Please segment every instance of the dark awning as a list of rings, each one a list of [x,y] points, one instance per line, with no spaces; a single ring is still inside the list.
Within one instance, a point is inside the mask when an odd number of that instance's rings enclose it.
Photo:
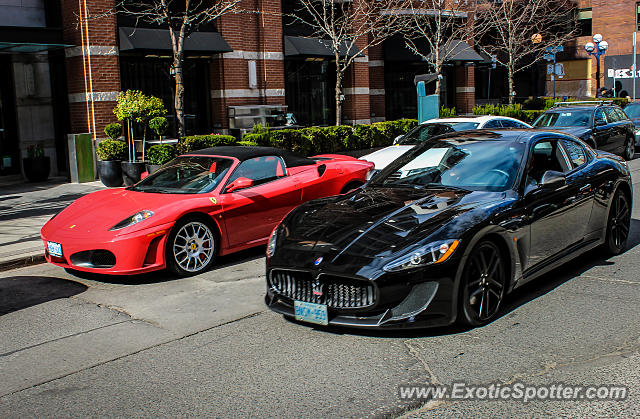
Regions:
[[[139,50],[172,50],[169,32],[167,29],[156,29],[125,27],[119,27],[120,51]],[[228,52],[233,51],[219,32],[194,32],[188,36],[185,40],[184,48],[185,52]]]
[[[425,84],[427,84],[431,82],[436,80],[438,78],[438,74],[434,73],[426,73],[428,74],[423,74],[414,76],[414,84],[416,84],[421,81],[425,82]]]
[[[38,52],[69,47],[74,46],[63,42],[62,29],[40,28],[14,27],[0,27],[0,51],[5,52]]]
[[[446,56],[446,61],[484,62],[484,58],[477,53],[469,44],[464,41],[460,40],[451,40],[444,48],[444,53]]]
[[[292,36],[284,36],[284,44],[285,56],[289,57],[298,56],[334,57],[334,53],[331,47],[330,41],[317,38],[312,38]],[[356,47],[352,47],[350,51],[346,43],[342,43],[339,50],[340,56],[349,56],[360,55],[361,51]]]

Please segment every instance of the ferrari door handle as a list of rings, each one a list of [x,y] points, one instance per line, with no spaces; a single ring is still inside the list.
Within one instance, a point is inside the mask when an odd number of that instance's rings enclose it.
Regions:
[[[580,188],[579,189],[580,192],[584,192],[591,189],[591,184],[587,184],[585,185]]]

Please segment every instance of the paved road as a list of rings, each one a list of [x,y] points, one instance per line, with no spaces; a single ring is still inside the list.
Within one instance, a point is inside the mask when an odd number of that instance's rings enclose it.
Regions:
[[[262,248],[222,259],[219,268],[193,278],[176,279],[162,273],[132,278],[75,277],[56,267],[41,265],[0,273],[0,417],[67,416],[178,416],[380,417],[481,416],[640,416],[640,245],[640,206],[636,202],[629,251],[608,261],[594,251],[520,289],[509,300],[503,316],[488,326],[472,330],[440,329],[408,333],[358,333],[351,331],[318,329],[288,321],[266,310],[261,299],[264,293]],[[511,401],[405,402],[398,399],[398,384],[450,383],[459,381],[477,384],[520,382],[534,385],[561,382],[579,385],[616,384],[629,386],[628,399],[614,402],[554,401],[524,403]],[[635,177],[640,179],[640,159],[632,162]],[[640,196],[640,186],[635,185],[636,196]]]

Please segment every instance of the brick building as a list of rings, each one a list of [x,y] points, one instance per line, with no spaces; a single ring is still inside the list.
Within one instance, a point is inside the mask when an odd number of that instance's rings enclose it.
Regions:
[[[594,97],[596,93],[596,60],[585,52],[584,47],[587,42],[593,42],[592,35],[600,33],[610,46],[605,55],[600,58],[601,62],[600,84],[610,89],[616,85],[616,96],[633,96],[633,73],[631,69],[633,62],[633,32],[640,30],[640,2],[633,0],[578,0],[578,16],[580,35],[576,39],[565,46],[565,53],[558,55],[558,62],[562,64],[565,73],[563,77],[556,80],[556,91],[558,96]],[[547,74],[546,89],[547,95],[553,95],[553,84]],[[640,96],[640,72],[637,76],[636,89],[636,98]]]
[[[173,81],[170,73],[171,53],[167,29],[138,23],[128,17],[102,13],[115,5],[116,0],[0,0],[0,68],[3,76],[0,81],[1,118],[0,135],[1,174],[20,174],[20,160],[29,144],[44,143],[46,152],[56,163],[52,169],[54,175],[68,172],[67,134],[92,133],[96,139],[103,137],[104,125],[115,121],[113,110],[118,92],[128,89],[137,89],[162,98],[169,110],[173,104]],[[290,11],[295,0],[243,0],[242,7],[265,13],[226,15],[191,35],[185,45],[186,58],[184,67],[186,128],[187,133],[225,132],[229,127],[229,108],[242,105],[286,105],[301,125],[331,125],[335,119],[334,74],[331,51],[310,38],[305,30],[283,21],[280,13]],[[417,116],[413,76],[429,72],[427,65],[405,48],[401,39],[391,39],[356,58],[344,81],[343,121],[349,125]],[[470,112],[475,102],[475,71],[483,59],[473,52],[474,57],[464,57],[447,62],[440,102],[447,106],[455,106],[461,113]]]

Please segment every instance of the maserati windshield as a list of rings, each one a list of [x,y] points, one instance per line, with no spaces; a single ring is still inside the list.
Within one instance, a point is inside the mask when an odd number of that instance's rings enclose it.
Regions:
[[[393,187],[397,186],[418,188],[428,186],[452,187],[473,190],[496,191],[504,191],[511,188],[517,175],[524,153],[524,145],[510,141],[463,139],[429,140],[424,147],[416,147],[387,168],[371,181],[370,186]]]
[[[191,194],[206,193],[212,191],[222,180],[232,165],[233,161],[227,158],[217,157],[191,156],[179,157],[168,163],[158,170],[130,188],[130,190],[142,192],[183,194]]]
[[[417,145],[435,136],[451,132],[477,128],[479,124],[475,122],[440,122],[436,123],[421,124],[409,132],[398,141],[398,144],[403,145]]]

